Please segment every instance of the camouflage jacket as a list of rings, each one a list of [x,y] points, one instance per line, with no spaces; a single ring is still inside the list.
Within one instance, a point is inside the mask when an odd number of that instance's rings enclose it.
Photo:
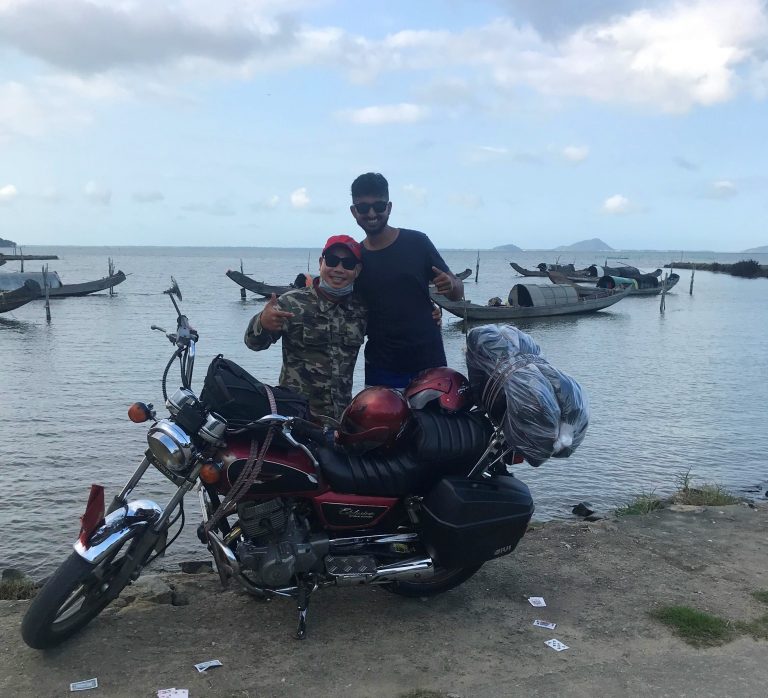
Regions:
[[[279,380],[280,384],[295,389],[306,397],[314,414],[318,416],[328,416],[338,419],[351,399],[354,366],[366,332],[366,308],[355,294],[340,303],[332,302],[319,295],[314,287],[292,290],[278,298],[278,307],[295,315],[287,319],[281,332],[270,332],[261,327],[259,313],[251,320],[245,334],[245,343],[251,349],[257,351],[265,349],[282,337],[283,364]]]

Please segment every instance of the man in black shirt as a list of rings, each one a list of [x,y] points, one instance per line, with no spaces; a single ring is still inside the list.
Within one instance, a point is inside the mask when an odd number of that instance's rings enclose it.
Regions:
[[[380,173],[368,173],[359,176],[352,184],[352,215],[367,236],[362,243],[363,267],[354,287],[368,307],[368,340],[365,350],[365,381],[367,385],[384,385],[402,390],[420,370],[446,364],[441,332],[432,317],[432,305],[429,295],[429,284],[434,283],[437,291],[452,300],[463,298],[463,284],[452,273],[427,236],[421,232],[389,226],[388,221],[392,206],[389,200],[388,183]]]

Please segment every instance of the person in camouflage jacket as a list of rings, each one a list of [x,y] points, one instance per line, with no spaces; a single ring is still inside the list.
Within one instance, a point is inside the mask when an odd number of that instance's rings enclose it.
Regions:
[[[245,333],[245,343],[251,350],[265,350],[282,337],[283,363],[279,383],[298,391],[308,399],[312,412],[317,416],[338,420],[351,399],[354,366],[366,332],[366,307],[352,291],[353,285],[361,269],[360,245],[350,237],[341,235],[329,238],[320,257],[320,275],[310,287],[297,289],[270,299],[261,313],[252,318]]]

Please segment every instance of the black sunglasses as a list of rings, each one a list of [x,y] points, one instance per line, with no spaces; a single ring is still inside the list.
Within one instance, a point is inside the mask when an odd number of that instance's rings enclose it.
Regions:
[[[376,213],[383,213],[386,209],[389,202],[383,201],[378,201],[371,203],[355,203],[354,207],[359,214],[363,215],[367,215],[372,207]]]
[[[336,268],[340,262],[343,268],[349,271],[354,270],[359,262],[355,257],[340,257],[332,253],[327,253],[323,255],[326,265],[330,268]]]

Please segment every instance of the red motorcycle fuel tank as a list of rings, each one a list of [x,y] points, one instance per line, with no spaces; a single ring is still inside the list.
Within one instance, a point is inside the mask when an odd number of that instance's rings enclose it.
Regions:
[[[318,492],[321,488],[315,467],[308,455],[298,448],[280,448],[273,445],[267,452],[258,477],[247,493],[246,497],[258,497],[281,495],[308,495]],[[251,451],[251,439],[245,436],[238,439],[230,439],[226,447],[216,454],[215,459],[223,464],[223,474],[217,486],[218,493],[226,494],[243,470]]]

